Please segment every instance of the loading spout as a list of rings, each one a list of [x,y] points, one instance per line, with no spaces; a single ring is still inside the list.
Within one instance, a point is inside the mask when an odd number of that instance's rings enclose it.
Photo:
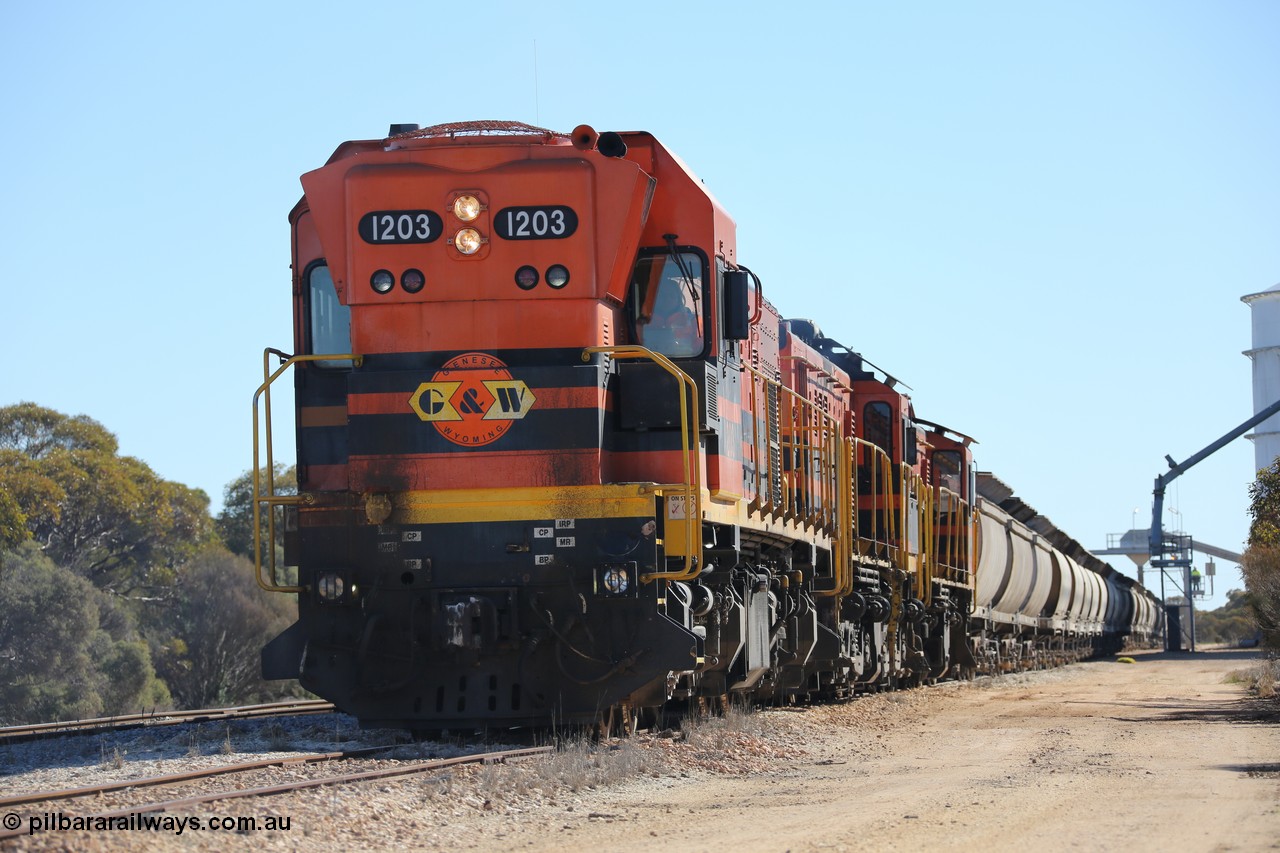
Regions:
[[[1171,471],[1156,476],[1153,492],[1153,509],[1149,540],[1152,565],[1159,568],[1166,562],[1163,558],[1167,550],[1162,523],[1164,494],[1168,484],[1195,465],[1243,434],[1253,427],[1280,412],[1280,400],[1272,404],[1181,463],[1177,463],[1169,456],[1165,456]]]

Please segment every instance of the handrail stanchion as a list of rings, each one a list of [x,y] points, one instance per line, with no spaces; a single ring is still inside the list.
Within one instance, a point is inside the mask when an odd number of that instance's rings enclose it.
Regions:
[[[315,500],[311,495],[280,496],[275,494],[270,395],[271,385],[295,364],[325,360],[350,361],[355,366],[361,366],[364,357],[354,354],[326,354],[292,355],[268,347],[264,352],[263,368],[264,380],[253,395],[253,432],[252,441],[253,463],[252,475],[253,491],[253,537],[255,576],[260,587],[268,592],[301,593],[305,588],[297,585],[283,586],[276,579],[274,506],[308,504]],[[262,509],[265,505],[267,511],[268,541],[267,578],[263,574]],[[261,459],[260,436],[263,432],[266,439],[266,491],[263,490],[263,470]],[[273,354],[283,361],[273,373],[270,368],[270,359]],[[265,424],[259,422],[259,403],[262,399]]]
[[[701,460],[689,458],[698,448],[692,437],[697,435],[698,391],[694,380],[665,356],[641,346],[591,346],[582,350],[582,360],[587,363],[593,354],[602,353],[620,359],[647,359],[657,364],[676,379],[680,389],[680,406],[683,483],[659,486],[664,490],[679,490],[685,496],[685,566],[682,571],[649,573],[641,576],[642,583],[662,579],[682,581],[694,579],[701,569],[694,555],[701,546],[700,530],[701,526]]]

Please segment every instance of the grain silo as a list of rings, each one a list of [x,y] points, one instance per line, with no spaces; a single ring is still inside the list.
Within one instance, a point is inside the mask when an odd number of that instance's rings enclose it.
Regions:
[[[1253,361],[1253,411],[1258,413],[1280,399],[1280,283],[1268,290],[1244,296],[1241,300],[1250,306],[1252,318],[1252,348],[1244,353]],[[1280,454],[1280,413],[1261,423],[1249,437],[1254,442],[1256,470],[1270,466]]]

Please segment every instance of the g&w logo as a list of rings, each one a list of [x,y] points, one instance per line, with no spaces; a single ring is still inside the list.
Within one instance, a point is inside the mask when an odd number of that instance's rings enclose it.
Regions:
[[[524,381],[513,379],[503,361],[483,353],[468,353],[448,360],[430,381],[420,384],[408,403],[421,420],[432,423],[445,439],[464,446],[480,446],[490,443],[505,434],[513,421],[524,418],[537,400]]]

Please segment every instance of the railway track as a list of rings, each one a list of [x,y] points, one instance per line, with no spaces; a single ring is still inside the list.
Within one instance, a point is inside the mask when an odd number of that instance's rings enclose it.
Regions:
[[[132,805],[115,810],[77,815],[91,820],[108,819],[188,808],[212,802],[277,795],[307,789],[415,775],[466,764],[495,764],[554,752],[554,746],[520,748],[421,761],[370,770],[324,776],[272,785],[227,790]],[[0,798],[0,806],[7,811],[5,826],[0,827],[0,840],[28,834],[27,823],[13,809],[18,806],[55,803],[141,787],[162,787],[281,766],[314,764],[363,757],[390,749],[385,746],[330,753],[319,753],[228,765],[163,776],[121,781],[79,788],[37,792]],[[16,819],[11,826],[9,817]]]
[[[332,704],[322,700],[297,700],[292,701],[222,708],[143,713],[72,721],[65,721],[14,726],[0,728],[0,744],[15,743],[76,733],[92,733],[106,731],[120,731],[148,726],[159,726],[207,722],[238,720],[287,715],[325,714],[335,710]]]

